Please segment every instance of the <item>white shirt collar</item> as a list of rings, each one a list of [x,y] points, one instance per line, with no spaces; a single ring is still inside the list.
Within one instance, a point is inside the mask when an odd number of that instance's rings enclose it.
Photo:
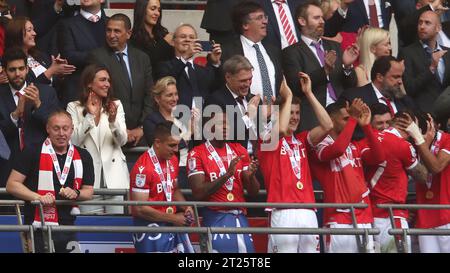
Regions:
[[[260,41],[256,43],[250,40],[246,37],[244,35],[240,35],[241,42],[248,47],[253,47],[254,44],[258,44],[259,47],[263,46],[261,42],[262,41]]]
[[[194,65],[193,58],[191,58],[187,60],[186,60],[182,57],[180,56],[175,57],[180,60],[185,64],[189,62],[190,63],[191,63],[194,68]]]
[[[116,51],[115,54],[122,53],[123,53],[123,55],[128,57],[128,48],[127,43],[124,49],[125,50],[120,51]]]
[[[377,87],[372,83],[371,84],[374,90],[378,100],[379,100],[384,97]]]
[[[14,89],[9,83],[11,94],[12,92],[13,98],[18,90],[22,95],[25,94],[24,90],[27,86],[27,83],[26,80],[22,88],[19,90]]]
[[[403,138],[399,131],[395,128],[394,127],[390,127],[386,129],[385,128],[384,132],[387,132],[395,135],[401,138]]]
[[[80,9],[80,13],[85,19],[89,20],[89,18],[93,15],[97,15],[99,18],[100,19],[102,14],[101,13],[101,9],[95,14],[93,14],[82,9]]]
[[[317,43],[314,40],[303,35],[301,35],[301,39],[304,41],[307,46],[311,46],[312,43]],[[319,42],[322,46],[322,41],[320,38],[317,42]]]
[[[225,84],[227,88],[230,92],[235,100],[238,96],[235,92],[230,89],[232,88],[228,88],[230,87],[226,84]]]

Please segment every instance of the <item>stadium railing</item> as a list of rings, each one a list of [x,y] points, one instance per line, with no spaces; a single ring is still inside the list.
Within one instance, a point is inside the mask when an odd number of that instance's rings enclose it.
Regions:
[[[390,222],[392,228],[387,232],[391,235],[394,235],[396,247],[398,252],[408,253],[408,244],[407,235],[418,235],[439,236],[437,235],[450,236],[450,229],[427,229],[409,228],[405,229],[397,228],[395,224],[393,209],[400,209],[415,210],[422,209],[429,210],[450,209],[450,205],[426,204],[380,204],[376,207],[383,209],[387,209],[389,213]],[[402,240],[398,240],[397,236],[401,236]]]

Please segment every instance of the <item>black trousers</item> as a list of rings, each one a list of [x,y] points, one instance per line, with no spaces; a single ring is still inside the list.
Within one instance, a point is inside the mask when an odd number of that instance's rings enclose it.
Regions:
[[[77,246],[78,242],[77,233],[73,232],[57,232],[59,233],[54,232],[52,235],[52,239],[54,247],[56,253],[68,253],[80,250]],[[34,233],[34,237],[35,249],[36,253],[43,253],[47,252],[45,249],[45,243],[49,243],[44,241],[44,237],[42,232],[39,230]],[[48,240],[46,235],[45,237],[47,241]]]

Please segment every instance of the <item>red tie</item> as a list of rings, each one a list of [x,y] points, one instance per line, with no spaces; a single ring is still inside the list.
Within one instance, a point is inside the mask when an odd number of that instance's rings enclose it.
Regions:
[[[395,113],[394,109],[391,103],[391,100],[385,97],[381,97],[382,100],[384,100],[389,108],[390,112],[392,117],[394,117]]]
[[[283,5],[284,2],[285,4],[285,0],[275,0],[275,2],[278,6],[278,10],[281,22],[283,27],[284,33],[289,45],[291,45],[297,42],[292,30],[292,29],[285,11]]]
[[[369,0],[369,7],[370,25],[373,27],[379,28],[378,14],[377,12],[376,5],[374,0]]]
[[[19,134],[19,147],[22,152],[25,147],[24,130],[24,125],[25,113],[24,113],[22,118],[19,118],[18,122]],[[16,91],[15,94],[19,99],[23,95],[18,91]]]

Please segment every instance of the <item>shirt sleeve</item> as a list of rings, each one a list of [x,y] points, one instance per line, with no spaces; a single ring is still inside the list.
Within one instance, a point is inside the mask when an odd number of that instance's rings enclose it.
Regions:
[[[188,177],[189,177],[196,174],[205,174],[205,172],[202,160],[201,159],[201,155],[198,150],[194,149],[189,153],[188,158]]]
[[[83,171],[83,185],[92,186],[94,185],[95,178],[93,162],[92,158],[88,151],[80,148],[78,148],[79,154],[80,152],[80,157],[82,161]]]
[[[417,155],[415,148],[410,144],[409,143],[405,143],[402,148],[402,152],[401,161],[403,166],[408,170],[412,169],[413,168],[418,164]]]
[[[241,146],[240,149],[240,155],[242,155],[244,156],[241,161],[242,165],[242,170],[244,171],[248,170],[248,168],[251,162],[249,155],[247,150]]]
[[[149,182],[151,178],[151,174],[152,173],[147,170],[148,166],[143,166],[142,162],[141,161],[142,157],[138,159],[138,160],[133,167],[131,172],[130,173],[130,185],[131,191],[135,192],[144,193],[150,193],[150,184]]]
[[[34,165],[39,163],[36,159],[36,154],[34,149],[26,148],[25,149],[25,150],[19,153],[17,157],[15,159],[13,163],[12,169],[20,173],[25,176],[30,176]]]

